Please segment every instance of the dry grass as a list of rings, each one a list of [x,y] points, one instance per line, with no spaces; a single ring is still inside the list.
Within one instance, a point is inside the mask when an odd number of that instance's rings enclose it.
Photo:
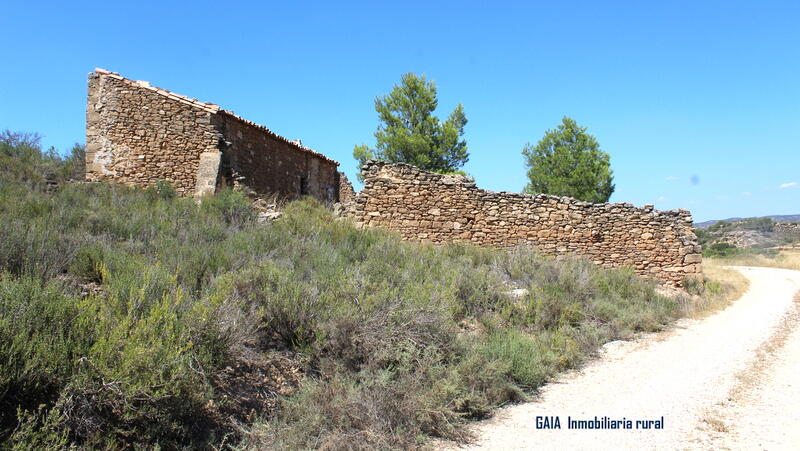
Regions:
[[[762,254],[745,254],[728,257],[721,259],[710,259],[717,264],[745,266],[750,266],[771,267],[800,270],[800,250],[781,250],[774,256]],[[709,260],[704,258],[704,263]]]
[[[712,431],[723,434],[731,432],[729,425],[734,424],[738,421],[737,416],[737,405],[747,405],[749,399],[757,399],[758,393],[758,387],[762,385],[771,367],[775,365],[777,355],[784,347],[792,332],[796,331],[800,320],[800,292],[794,297],[794,303],[788,314],[784,316],[779,324],[770,337],[757,348],[754,356],[747,366],[736,374],[736,382],[724,400],[717,403],[704,411],[701,420]]]
[[[755,356],[748,366],[737,375],[738,381],[736,385],[731,391],[729,396],[731,400],[735,401],[744,397],[747,392],[758,386],[764,374],[775,361],[775,354],[784,347],[792,332],[794,332],[800,322],[800,293],[798,293],[790,310],[782,319],[780,323],[768,340],[763,343],[756,349]]]
[[[749,286],[749,280],[737,271],[723,267],[729,263],[719,259],[705,258],[703,262],[703,268],[705,279],[704,284],[697,289],[689,291],[694,295],[686,315],[695,318],[703,318],[723,309],[742,296],[747,290]]]
[[[750,253],[721,258],[707,257],[703,258],[704,284],[698,287],[689,287],[689,292],[693,295],[686,312],[687,316],[695,318],[704,318],[727,307],[732,302],[741,297],[749,287],[749,282],[743,275],[734,269],[726,268],[728,266],[751,266],[770,267],[800,270],[800,251],[794,250],[782,250],[774,255]]]

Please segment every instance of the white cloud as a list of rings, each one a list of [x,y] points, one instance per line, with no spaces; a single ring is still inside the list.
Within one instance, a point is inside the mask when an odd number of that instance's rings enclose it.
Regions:
[[[783,189],[793,187],[798,185],[798,183],[793,181],[791,182],[785,183],[780,185],[779,188]]]
[[[678,177],[670,175],[670,176],[665,177],[665,180],[669,181],[673,181],[678,179]]]
[[[657,201],[664,201],[668,200],[668,198],[664,196],[661,196],[657,198]]]
[[[750,192],[745,191],[745,192],[740,193],[743,195],[741,196],[745,196],[747,197],[752,196],[752,193]]]

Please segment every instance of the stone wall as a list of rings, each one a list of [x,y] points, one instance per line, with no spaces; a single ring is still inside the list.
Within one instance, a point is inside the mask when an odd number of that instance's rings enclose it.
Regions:
[[[242,118],[213,104],[202,102],[152,86],[146,82],[129,80],[113,72],[98,69],[89,75],[87,109],[86,179],[92,181],[109,181],[145,187],[162,180],[170,182],[180,195],[200,197],[214,192],[222,187],[242,183],[258,194],[276,194],[283,198],[294,199],[302,195],[313,196],[324,202],[336,202],[339,198],[338,163],[296,141],[291,141],[262,126]]]
[[[227,114],[219,114],[214,116],[214,123],[225,138],[221,176],[224,182],[236,174],[240,181],[256,192],[277,194],[283,198],[291,200],[304,195],[310,195],[326,202],[336,202],[338,198],[338,186],[337,163],[326,158],[321,158],[309,152],[298,152],[295,144],[265,131],[261,126]]]
[[[800,240],[800,223],[796,222],[776,222],[774,226],[774,230],[781,233],[786,235],[792,238]]]
[[[170,181],[181,195],[191,195],[195,192],[200,155],[205,152],[216,152],[220,135],[210,124],[214,108],[194,104],[179,97],[161,94],[144,82],[133,82],[115,74],[93,73],[89,75],[87,110],[86,176],[89,181],[110,180],[130,185],[149,186],[160,180]]]
[[[353,200],[356,194],[352,184],[347,177],[344,172],[339,172],[339,202],[345,204]]]
[[[692,218],[687,210],[658,211],[649,206],[638,208],[628,203],[594,204],[563,197],[485,191],[461,176],[449,176],[422,171],[410,165],[369,162],[363,169],[364,187],[344,211],[362,225],[382,227],[398,231],[404,239],[429,241],[434,243],[467,242],[485,246],[507,247],[522,244],[533,245],[545,253],[553,255],[573,254],[586,257],[597,264],[608,267],[632,266],[638,274],[678,286],[685,277],[700,277],[702,273],[700,247],[692,230]]]

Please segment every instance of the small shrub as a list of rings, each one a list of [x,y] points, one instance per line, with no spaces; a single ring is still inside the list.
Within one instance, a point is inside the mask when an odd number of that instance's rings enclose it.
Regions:
[[[490,335],[484,351],[487,360],[508,362],[510,366],[509,371],[512,378],[519,386],[529,389],[535,388],[543,384],[555,371],[556,354],[534,336],[528,335],[518,330],[510,330],[494,331]]]
[[[316,336],[318,316],[324,312],[325,307],[317,294],[305,284],[292,278],[289,272],[270,264],[266,264],[249,274],[243,275],[239,281],[235,282],[232,296],[253,305],[262,317],[264,334],[264,341],[272,341],[280,346],[292,349],[303,349],[313,344]]]
[[[235,227],[240,227],[254,220],[256,213],[246,195],[242,192],[238,190],[228,189],[224,189],[215,196],[204,199],[202,206],[203,210],[216,212],[221,215],[228,224]]]
[[[734,245],[726,242],[718,242],[720,243],[715,243],[708,247],[703,250],[703,256],[708,257],[725,257],[734,255],[738,252],[738,248]]]
[[[74,259],[69,263],[68,272],[79,277],[80,279],[99,283],[102,282],[102,271],[105,254],[103,247],[99,245],[84,245],[78,249]]]
[[[162,200],[166,200],[173,199],[177,197],[177,193],[172,184],[167,181],[163,180],[159,180],[153,185],[147,188],[145,191],[150,199],[155,200],[159,199]]]
[[[68,267],[78,251],[81,238],[65,234],[48,221],[37,220],[25,223],[19,220],[9,219],[0,223],[0,234],[3,238],[0,242],[0,268],[6,271],[19,276],[25,275],[38,277],[42,280],[47,280],[61,274]]]
[[[775,221],[768,217],[764,217],[760,218],[747,218],[739,221],[737,225],[741,228],[745,230],[753,230],[761,232],[773,232],[774,230]]]
[[[16,420],[13,413],[20,408],[28,412],[38,411],[40,405],[52,405],[73,373],[77,359],[88,351],[93,337],[91,328],[87,327],[79,300],[64,295],[59,283],[53,281],[42,285],[40,281],[30,277],[16,278],[7,273],[0,273],[0,343],[0,391],[0,430],[9,430]]]
[[[775,258],[778,254],[778,250],[772,249],[748,248],[739,248],[732,244],[725,242],[719,242],[721,243],[716,243],[703,249],[703,256],[707,258],[717,258],[728,259],[741,258],[746,259],[749,257],[753,257],[764,256],[768,258]]]
[[[551,259],[523,246],[509,252],[461,244],[440,247],[401,241],[397,234],[375,229],[361,230],[309,198],[287,204],[280,221],[259,225],[249,201],[242,191],[224,190],[197,203],[179,196],[164,182],[145,190],[110,184],[61,184],[75,175],[82,148],[66,159],[40,149],[34,135],[0,134],[0,343],[0,445],[24,447],[131,448],[218,448],[226,446],[299,449],[322,448],[406,449],[422,446],[428,436],[463,439],[465,419],[486,417],[495,406],[518,400],[563,369],[578,365],[605,342],[660,328],[680,312],[675,301],[656,295],[653,284],[636,278],[631,269],[608,271],[577,258]],[[291,370],[262,365],[266,355],[285,355],[297,364]],[[306,375],[297,392],[279,397],[277,388],[288,374],[292,381]],[[529,295],[517,299],[506,292],[525,287]],[[92,282],[92,291],[74,288]]]
[[[8,448],[14,450],[59,449],[67,449],[70,443],[68,432],[63,426],[63,417],[58,409],[46,409],[46,405],[41,405],[34,411],[28,411],[17,408],[17,425],[7,441],[12,445]]]
[[[726,221],[724,220],[720,220],[713,224],[706,229],[710,232],[722,232],[730,230],[733,230],[735,226],[733,222]]]
[[[715,236],[707,230],[701,229],[694,229],[693,231],[697,238],[699,245],[704,246]]]

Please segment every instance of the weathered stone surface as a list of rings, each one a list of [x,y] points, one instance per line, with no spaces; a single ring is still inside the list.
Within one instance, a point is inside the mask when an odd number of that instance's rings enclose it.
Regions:
[[[800,239],[800,222],[776,222],[774,226],[774,230],[796,239]]]
[[[352,184],[347,177],[343,172],[338,172],[339,182],[339,202],[344,203],[350,202],[355,196],[355,192]]]
[[[297,141],[290,141],[273,133],[266,128],[227,113],[223,112],[212,117],[212,125],[223,134],[224,140],[220,146],[223,151],[220,180],[223,185],[229,185],[236,181],[259,193],[276,194],[285,199],[296,199],[304,195],[312,196],[326,203],[337,202],[339,187],[337,167],[338,163],[304,147]]]
[[[109,74],[94,73],[89,75],[89,86],[87,110],[86,176],[88,180],[111,180],[131,185],[148,186],[160,180],[170,181],[180,195],[192,196],[195,192],[197,172],[201,153],[216,152],[220,135],[216,130],[195,124],[198,115],[210,117],[212,109],[193,105],[161,94],[143,85]]]
[[[384,227],[398,231],[404,239],[430,241],[435,243],[466,242],[484,246],[505,247],[521,244],[533,245],[551,255],[577,254],[606,267],[632,266],[638,274],[679,286],[684,278],[701,277],[701,258],[692,226],[691,214],[687,210],[657,211],[650,205],[638,208],[630,204],[593,204],[565,197],[492,192],[476,188],[474,183],[462,177],[429,173],[409,165],[370,162],[363,167],[364,188],[342,210],[362,225]]]
[[[197,198],[214,193],[218,183],[219,168],[221,157],[221,152],[205,152],[200,154],[199,159],[195,191],[193,195]]]
[[[86,178],[93,181],[106,180],[147,187],[162,179],[171,182],[182,196],[203,196],[221,187],[242,183],[257,194],[276,194],[290,200],[308,194],[326,202],[344,201],[340,209],[364,225],[395,229],[406,239],[436,242],[464,242],[497,247],[531,244],[553,255],[577,254],[605,267],[631,266],[640,274],[677,285],[686,277],[701,276],[701,259],[689,211],[681,210],[659,212],[651,204],[639,209],[630,204],[592,204],[569,198],[485,191],[461,176],[428,173],[411,166],[372,162],[363,167],[365,187],[357,196],[344,174],[336,171],[338,164],[323,155],[209,103],[204,103],[99,69],[88,76]]]
[[[87,108],[86,179],[92,181],[109,181],[145,187],[162,180],[170,182],[179,194],[186,196],[200,196],[211,193],[223,186],[245,185],[257,194],[276,194],[284,198],[293,199],[307,194],[326,202],[338,201],[340,183],[337,171],[338,163],[296,141],[291,141],[274,133],[267,128],[241,118],[213,104],[202,102],[151,86],[146,82],[129,80],[115,73],[98,69],[89,75]]]
[[[702,261],[702,255],[698,253],[699,254],[690,254],[685,256],[684,259],[684,263],[690,264],[693,263],[701,263]]]

